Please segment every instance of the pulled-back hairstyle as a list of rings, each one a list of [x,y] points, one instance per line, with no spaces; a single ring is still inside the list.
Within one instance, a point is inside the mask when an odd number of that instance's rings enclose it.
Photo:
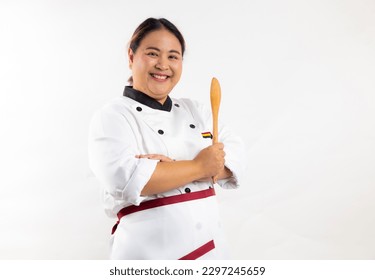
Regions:
[[[140,45],[142,40],[150,33],[154,31],[159,30],[164,28],[173,34],[177,38],[181,45],[182,53],[183,57],[185,50],[185,41],[181,33],[173,23],[164,18],[158,18],[160,19],[152,18],[148,18],[138,26],[133,34],[131,39],[129,43],[129,48],[135,53]],[[127,81],[132,85],[133,81],[132,75]]]

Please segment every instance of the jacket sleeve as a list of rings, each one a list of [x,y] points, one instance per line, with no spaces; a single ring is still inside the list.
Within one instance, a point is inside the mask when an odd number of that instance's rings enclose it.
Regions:
[[[226,126],[219,120],[219,142],[222,142],[224,145],[224,150],[226,154],[225,159],[225,166],[232,171],[233,175],[232,177],[225,179],[219,180],[218,183],[222,188],[230,189],[239,187],[243,179],[243,176],[245,172],[246,166],[244,145],[240,137],[236,135]]]
[[[219,135],[218,140],[224,144],[224,150],[226,154],[225,159],[225,166],[230,169],[233,174],[234,175],[230,178],[219,180],[218,183],[222,188],[229,189],[238,188],[240,185],[246,168],[246,164],[245,151],[243,142],[240,137],[231,131],[229,127],[223,124],[219,114]],[[192,100],[192,105],[188,106],[195,109],[192,112],[194,118],[200,119],[204,125],[210,131],[212,131],[212,115],[211,111],[209,107],[201,103]]]
[[[135,205],[139,205],[146,197],[141,197],[141,191],[150,178],[156,167],[157,161],[153,160],[135,158],[135,155],[139,154],[135,137],[132,128],[124,115],[110,106],[107,106],[95,113],[91,121],[89,132],[89,141],[88,148],[89,164],[92,171],[105,188],[106,191],[116,199],[120,199]]]

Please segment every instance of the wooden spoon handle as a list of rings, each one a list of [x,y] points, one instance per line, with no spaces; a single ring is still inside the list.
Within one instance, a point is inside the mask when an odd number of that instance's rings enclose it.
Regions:
[[[213,135],[212,142],[213,144],[218,142],[218,116],[221,99],[221,90],[220,85],[217,79],[216,78],[212,78],[211,85],[210,96],[212,113],[213,123]]]
[[[213,134],[212,143],[214,144],[218,142],[218,116],[221,99],[221,90],[220,85],[217,79],[212,77],[210,93],[211,106],[213,122]],[[213,176],[212,178],[213,184],[215,184],[217,180],[217,176]]]

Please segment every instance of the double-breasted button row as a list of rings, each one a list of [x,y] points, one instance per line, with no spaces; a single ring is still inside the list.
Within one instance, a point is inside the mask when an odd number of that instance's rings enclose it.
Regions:
[[[142,111],[142,107],[138,106],[137,105],[136,109],[139,113],[140,112]],[[161,136],[162,135],[164,134],[164,131],[161,129],[159,129],[158,132]],[[189,128],[195,129],[196,126],[193,124],[188,125],[191,127]],[[180,105],[176,103],[174,104],[176,107],[180,107]]]
[[[164,134],[164,131],[161,129],[159,129],[158,132],[161,136],[162,135]],[[191,124],[190,127],[194,129],[195,127],[195,126]]]

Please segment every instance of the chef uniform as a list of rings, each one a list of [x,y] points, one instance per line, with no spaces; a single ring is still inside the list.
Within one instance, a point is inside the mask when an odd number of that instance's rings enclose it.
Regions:
[[[90,126],[89,139],[89,161],[91,169],[104,186],[104,201],[106,213],[111,217],[118,216],[119,222],[115,225],[111,239],[111,259],[228,259],[228,253],[219,216],[219,210],[212,182],[193,182],[164,193],[142,197],[141,191],[151,177],[157,165],[158,160],[134,157],[141,154],[162,154],[174,160],[191,160],[204,148],[212,144],[212,119],[210,110],[197,102],[187,99],[172,99],[168,96],[164,104],[160,103],[143,93],[127,86],[122,97],[116,98],[95,113]],[[219,130],[219,141],[224,143],[225,157],[225,164],[233,173],[233,177],[217,181],[222,188],[238,188],[243,171],[243,146],[240,139],[221,126]]]

